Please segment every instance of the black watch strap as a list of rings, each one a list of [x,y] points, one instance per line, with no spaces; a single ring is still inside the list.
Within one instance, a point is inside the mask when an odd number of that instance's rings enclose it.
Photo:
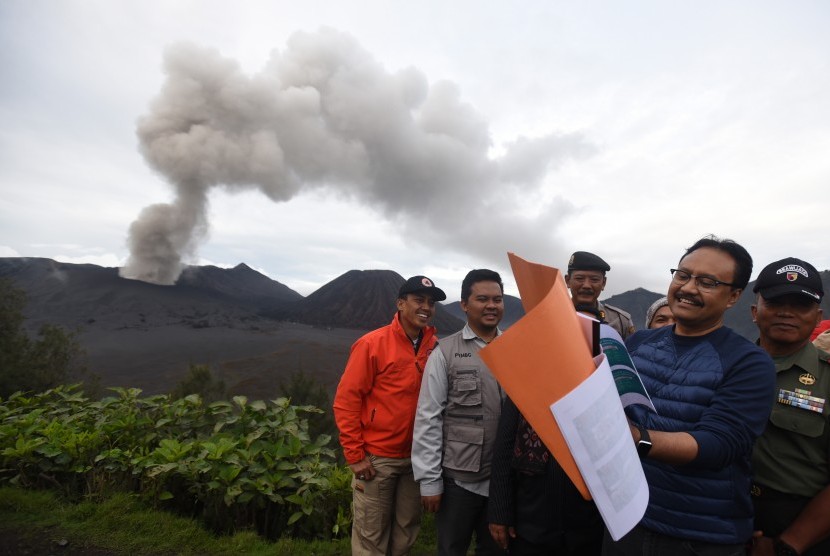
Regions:
[[[637,444],[637,451],[640,458],[645,458],[648,454],[652,447],[652,443],[648,431],[643,427],[639,425],[636,425],[640,435],[640,439]]]

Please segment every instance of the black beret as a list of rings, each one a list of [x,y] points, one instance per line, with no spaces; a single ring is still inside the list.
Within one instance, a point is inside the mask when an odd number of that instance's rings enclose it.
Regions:
[[[610,266],[601,258],[593,253],[582,251],[577,251],[572,254],[568,263],[568,273],[574,270],[593,270],[605,272],[610,271]]]

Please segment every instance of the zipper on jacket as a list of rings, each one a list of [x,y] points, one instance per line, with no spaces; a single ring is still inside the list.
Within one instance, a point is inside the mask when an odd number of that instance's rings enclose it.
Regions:
[[[371,413],[370,422],[371,424],[374,420],[375,415],[376,411],[376,408],[373,408]]]

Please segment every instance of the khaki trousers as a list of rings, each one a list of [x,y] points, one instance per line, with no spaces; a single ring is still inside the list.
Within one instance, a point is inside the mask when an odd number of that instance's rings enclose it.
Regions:
[[[389,458],[369,455],[377,475],[370,481],[366,481],[353,478],[353,521],[351,545],[353,556],[403,556],[408,554],[418,535],[421,521],[421,500],[419,486],[414,480],[410,458]]]

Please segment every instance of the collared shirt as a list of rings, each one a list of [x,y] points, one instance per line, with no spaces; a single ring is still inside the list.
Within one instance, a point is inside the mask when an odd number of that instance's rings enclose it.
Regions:
[[[631,318],[630,314],[614,306],[604,304],[597,301],[597,307],[600,312],[602,319],[604,320],[617,331],[624,340],[635,332],[635,327]]]
[[[415,480],[419,482],[422,497],[443,494],[442,460],[443,456],[443,412],[447,404],[449,389],[447,369],[448,365],[441,349],[435,349],[427,361],[416,416],[416,445],[412,452],[412,463]],[[481,481],[471,482],[456,480],[457,485],[469,491],[482,496],[488,496],[490,480],[488,478]],[[462,333],[463,340],[474,340],[480,349],[488,343],[473,332],[466,323]],[[497,337],[502,332],[497,329]]]
[[[827,353],[821,351],[808,342],[802,349],[788,356],[775,358],[777,394],[766,430],[756,443],[753,453],[754,479],[761,484],[782,492],[811,497],[830,484],[830,381],[830,365]]]

